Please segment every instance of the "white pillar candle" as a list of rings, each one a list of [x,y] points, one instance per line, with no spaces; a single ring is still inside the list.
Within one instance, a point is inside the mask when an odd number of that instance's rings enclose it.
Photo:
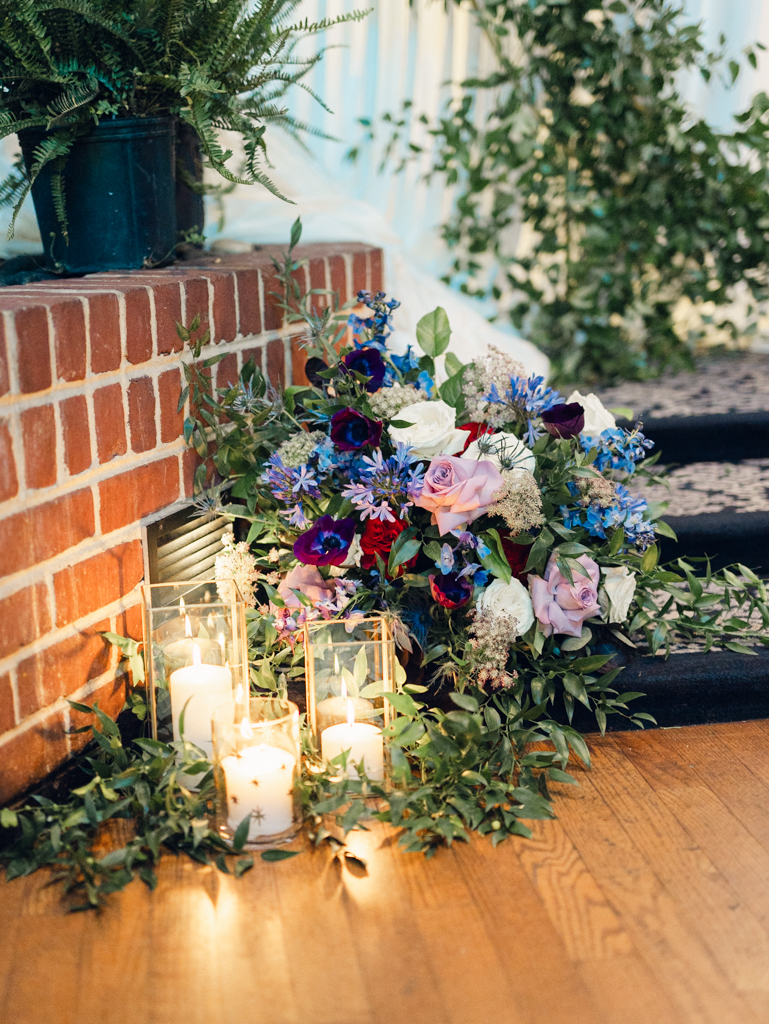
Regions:
[[[294,821],[293,790],[296,759],[293,754],[279,747],[254,744],[222,759],[221,766],[225,779],[228,825],[234,832],[248,814],[252,815],[247,839],[252,840],[279,834],[292,827]]]
[[[359,774],[354,764],[363,761],[367,776],[372,781],[382,781],[384,777],[384,746],[382,730],[374,725],[354,721],[354,709],[350,701],[347,710],[347,722],[332,726],[324,730],[321,735],[321,750],[323,759],[328,761],[336,757],[344,751],[349,751],[347,763],[347,773],[350,778],[358,778]]]
[[[172,713],[174,740],[180,740],[179,718],[184,708],[184,739],[194,743],[204,749],[210,758],[213,752],[211,719],[214,710],[233,699],[232,675],[226,666],[202,664],[199,647],[195,644],[192,652],[193,664],[178,669],[171,674],[169,685]]]

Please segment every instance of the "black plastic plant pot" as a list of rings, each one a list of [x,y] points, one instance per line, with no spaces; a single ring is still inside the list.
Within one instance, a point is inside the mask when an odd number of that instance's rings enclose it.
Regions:
[[[105,120],[74,142],[63,171],[68,240],[56,215],[51,189],[52,163],[45,166],[33,185],[32,194],[47,264],[51,269],[71,275],[154,267],[173,260],[176,242],[175,121],[170,117]],[[32,166],[34,150],[48,133],[35,127],[18,133],[26,168]]]
[[[203,169],[200,142],[196,132],[189,124],[179,121],[177,125],[176,146],[176,209],[177,230],[180,238],[192,232],[202,235],[205,222],[204,196],[188,186],[190,180],[202,185],[203,179]]]

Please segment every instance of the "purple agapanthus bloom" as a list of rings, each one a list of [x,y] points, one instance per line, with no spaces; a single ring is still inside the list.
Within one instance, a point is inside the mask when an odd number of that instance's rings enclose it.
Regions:
[[[383,425],[381,421],[372,420],[351,408],[345,408],[334,414],[331,419],[330,438],[340,451],[355,451],[367,445],[375,446],[380,443]]]
[[[343,361],[348,370],[356,372],[370,378],[366,384],[366,390],[370,393],[374,393],[382,387],[386,371],[386,365],[379,350],[375,348],[366,347],[349,353],[344,357]]]
[[[413,456],[411,447],[399,442],[393,455],[385,460],[380,449],[375,450],[371,457],[364,456],[356,478],[342,492],[343,496],[349,498],[358,509],[363,519],[371,517],[393,522],[396,518],[394,510],[399,509],[399,518],[403,518],[414,501],[421,493],[424,480],[424,472],[417,458]]]
[[[302,492],[314,498],[320,497],[320,491],[312,468],[306,465],[295,468],[285,466],[279,456],[275,452],[267,461],[265,472],[261,477],[261,481],[266,484],[276,499],[282,502],[294,502],[300,497]]]
[[[565,402],[562,394],[545,385],[543,376],[527,377],[510,377],[510,386],[505,393],[505,398],[500,397],[496,385],[492,384],[490,393],[486,397],[486,401],[493,404],[510,406],[510,421],[526,421],[527,427],[525,438],[526,443],[530,448],[540,436],[541,432],[535,423],[535,419],[541,416],[544,411],[549,411],[555,406]]]
[[[340,565],[345,561],[355,532],[355,520],[351,518],[336,520],[331,515],[324,515],[317,520],[314,525],[297,539],[293,546],[294,555],[302,563],[315,566]]]

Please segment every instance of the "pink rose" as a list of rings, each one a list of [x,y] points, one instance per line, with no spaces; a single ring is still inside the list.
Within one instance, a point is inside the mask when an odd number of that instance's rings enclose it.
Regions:
[[[442,535],[475,520],[485,513],[495,492],[503,486],[503,478],[493,463],[487,460],[470,460],[445,455],[433,458],[426,473],[422,493],[415,504],[433,513],[433,517]]]
[[[293,590],[297,590],[312,601],[314,605],[327,598],[333,598],[335,594],[335,584],[333,580],[324,580],[316,566],[300,564],[293,568],[278,586],[278,593],[283,599],[287,608],[302,608],[301,603]]]
[[[554,633],[580,637],[584,620],[598,615],[600,610],[597,596],[600,573],[598,564],[585,554],[575,560],[589,573],[589,578],[573,570],[574,584],[570,584],[557,567],[555,554],[550,556],[543,578],[530,574],[528,581],[535,615],[544,628],[545,635],[549,636]]]

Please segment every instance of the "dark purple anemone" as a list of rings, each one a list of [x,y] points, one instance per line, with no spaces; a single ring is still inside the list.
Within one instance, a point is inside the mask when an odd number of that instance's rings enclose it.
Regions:
[[[473,591],[473,582],[466,577],[460,577],[455,571],[442,575],[430,575],[429,579],[430,589],[433,599],[443,607],[451,610],[456,609],[466,604],[471,598]]]
[[[570,439],[580,434],[584,427],[584,409],[578,401],[572,403],[556,405],[549,410],[543,411],[541,415],[542,421],[549,434],[555,438]]]
[[[370,378],[366,385],[366,390],[370,393],[378,391],[382,386],[385,377],[386,367],[379,350],[372,348],[365,348],[348,353],[344,358],[343,362],[347,368]]]
[[[353,539],[356,522],[351,518],[336,520],[331,515],[324,515],[317,520],[314,525],[296,540],[293,547],[295,557],[304,564],[319,566],[330,565],[340,565],[344,562]]]
[[[369,444],[376,446],[380,443],[383,425],[381,421],[372,420],[351,408],[345,408],[334,414],[331,420],[330,438],[340,451],[355,451]]]
[[[330,384],[329,380],[320,376],[321,372],[328,370],[328,365],[321,359],[317,357],[310,357],[305,364],[304,371],[307,378],[313,386],[322,389],[326,388]]]

